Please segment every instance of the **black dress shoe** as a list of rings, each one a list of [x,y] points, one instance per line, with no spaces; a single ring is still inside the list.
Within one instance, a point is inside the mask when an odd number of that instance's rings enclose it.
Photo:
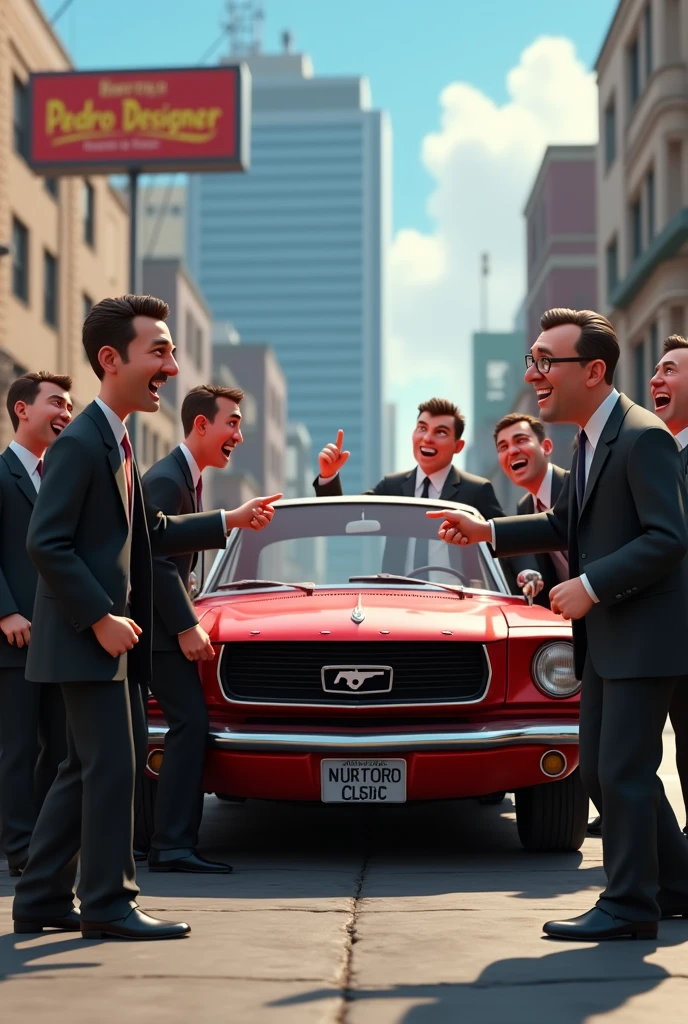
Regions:
[[[602,820],[601,816],[598,816],[589,822],[586,831],[588,836],[595,837],[602,837]]]
[[[55,918],[50,917],[14,919],[14,932],[21,934],[37,934],[42,933],[44,929],[53,929],[65,931],[79,931],[81,926],[80,913],[79,909],[73,908],[67,915]]]
[[[159,920],[144,913],[139,908],[133,908],[127,916],[119,920],[108,922],[81,921],[81,932],[83,938],[92,940],[112,938],[119,938],[131,940],[145,940],[170,939],[186,937],[190,932],[190,926],[185,923],[176,923]]]
[[[142,862],[148,860],[148,852],[134,847],[133,854],[135,862]]]
[[[227,874],[232,872],[232,867],[224,863],[208,861],[194,853],[180,858],[165,859],[165,851],[152,850],[148,859],[150,872],[179,872],[205,874]]]
[[[624,937],[653,939],[657,937],[658,926],[656,921],[630,921],[618,918],[597,906],[588,912],[571,920],[547,922],[542,928],[549,937],[570,941],[599,941]]]

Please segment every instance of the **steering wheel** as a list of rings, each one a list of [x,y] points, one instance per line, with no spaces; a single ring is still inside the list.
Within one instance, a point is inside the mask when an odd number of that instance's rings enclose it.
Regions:
[[[470,586],[470,581],[458,570],[450,566],[428,565],[415,568],[413,568],[408,575],[413,576],[423,573],[428,573],[432,571],[437,571],[453,575],[459,579],[461,583],[467,586]]]

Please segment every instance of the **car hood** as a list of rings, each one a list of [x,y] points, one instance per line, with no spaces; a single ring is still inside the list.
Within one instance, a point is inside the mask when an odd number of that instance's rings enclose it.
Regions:
[[[436,591],[421,592],[392,588],[388,590],[352,590],[317,591],[310,596],[296,591],[255,594],[235,594],[200,601],[196,607],[202,624],[215,643],[244,639],[257,635],[266,640],[311,640],[331,638],[341,640],[372,640],[384,635],[397,640],[459,638],[468,641],[492,642],[506,639],[509,630],[500,603],[506,598],[472,595],[462,599]],[[359,606],[364,617],[359,623],[353,620],[352,615]]]

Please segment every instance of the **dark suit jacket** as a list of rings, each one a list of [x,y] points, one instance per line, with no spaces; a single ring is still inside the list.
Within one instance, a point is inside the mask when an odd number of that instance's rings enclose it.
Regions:
[[[183,517],[169,517],[145,500],[136,463],[133,468],[134,499],[131,530],[129,526],[125,472],[120,450],[108,422],[97,404],[93,403],[57,437],[46,456],[43,479],[29,529],[27,547],[40,575],[33,617],[33,634],[27,661],[27,678],[41,683],[129,679],[147,684],[151,677],[152,617],[152,551],[156,554],[180,554],[225,546],[224,525],[219,511]],[[126,611],[129,575],[131,582],[131,616],[144,631],[130,654],[113,659],[99,644],[90,626],[107,614],[123,615]]]
[[[577,452],[574,456],[571,472],[552,511],[530,516],[507,518],[495,521],[495,537],[498,555],[568,549],[571,577],[585,573],[599,601],[573,628],[576,675],[581,679],[586,653],[599,676],[609,679],[665,677],[688,674],[688,647],[682,640],[688,615],[688,531],[686,520],[688,493],[677,445],[669,431],[654,415],[621,395],[602,433],[592,463],[579,517],[576,493]]]
[[[549,595],[550,590],[560,582],[555,566],[549,554],[539,553],[534,556],[536,565],[543,578],[544,588],[535,599],[535,603],[544,607],[550,608]],[[551,503],[555,504],[570,472],[553,464]],[[517,515],[531,515],[536,513],[535,498],[528,492],[518,501]]]
[[[0,456],[0,618],[17,613],[32,620],[38,574],[26,551],[26,539],[37,492],[21,462],[9,446]],[[0,631],[0,668],[20,667],[26,664],[27,647],[18,648],[10,643]]]
[[[179,650],[177,635],[191,628],[199,622],[188,592],[189,577],[196,560],[196,554],[185,553],[174,556],[156,555],[153,559],[153,651]],[[159,509],[166,515],[187,515],[197,512],[197,498],[189,465],[181,449],[177,447],[147,471],[142,480],[146,501]]]
[[[486,520],[504,515],[495,494],[492,484],[486,479],[467,473],[461,472],[452,465],[441,493],[441,498],[470,505],[478,510]],[[417,471],[415,466],[413,470],[400,472],[386,476],[374,487],[363,493],[369,494],[414,497]],[[340,474],[338,474],[324,486],[319,483],[319,476],[314,480],[314,489],[318,497],[339,496],[343,494]]]

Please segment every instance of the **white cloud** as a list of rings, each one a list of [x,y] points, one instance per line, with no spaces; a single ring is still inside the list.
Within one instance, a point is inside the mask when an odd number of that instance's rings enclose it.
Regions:
[[[566,38],[541,37],[522,52],[518,64],[505,76],[509,100],[501,106],[470,84],[459,82],[448,85],[440,94],[441,126],[422,140],[422,162],[436,183],[426,206],[435,226],[430,234],[400,229],[392,245],[390,272],[391,326],[387,365],[390,397],[399,403],[398,461],[401,467],[408,461],[408,416],[404,409],[435,392],[457,398],[470,416],[470,336],[480,326],[479,261],[481,251],[490,252],[489,329],[510,329],[525,291],[525,254],[522,210],[547,144],[592,143],[597,140],[597,103],[595,78],[577,57],[573,44]]]

